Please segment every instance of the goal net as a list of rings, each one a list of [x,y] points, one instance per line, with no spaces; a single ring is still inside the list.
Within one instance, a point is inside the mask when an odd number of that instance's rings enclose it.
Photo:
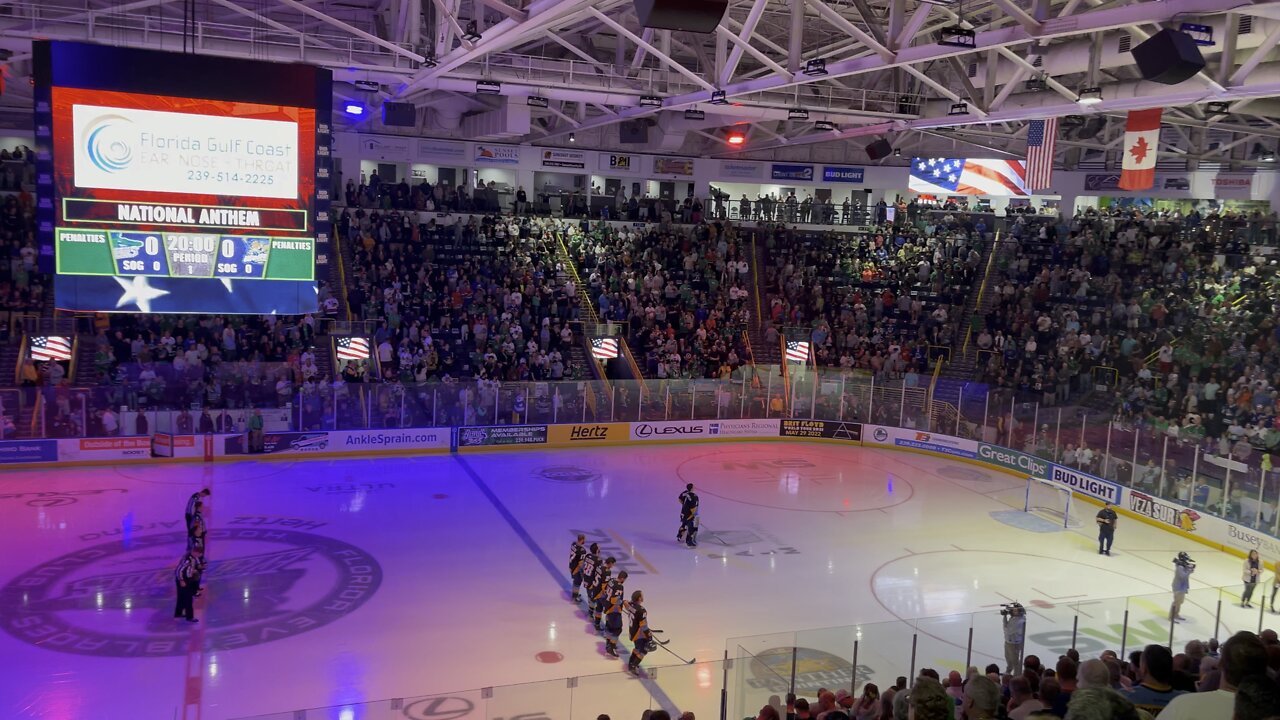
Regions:
[[[1069,489],[1051,482],[1033,477],[1027,477],[1024,511],[1046,518],[1065,528],[1078,527],[1080,524],[1074,516],[1075,511],[1073,494]]]

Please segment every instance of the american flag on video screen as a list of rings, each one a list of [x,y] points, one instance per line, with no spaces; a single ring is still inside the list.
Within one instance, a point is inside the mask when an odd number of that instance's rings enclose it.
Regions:
[[[1058,118],[1051,118],[1046,120],[1031,120],[1028,126],[1026,172],[1026,180],[1025,187],[1029,190],[1050,188],[1052,176],[1058,124]]]
[[[1025,168],[1022,161],[1007,160],[951,158],[913,158],[909,180],[909,189],[919,193],[1006,196],[1028,196],[1025,181]]]
[[[599,360],[605,360],[618,358],[619,350],[618,342],[616,338],[606,337],[608,338],[591,338],[591,353],[593,358]]]
[[[336,352],[338,360],[365,360],[370,358],[370,347],[367,339],[359,337],[341,337],[336,339]]]
[[[71,343],[69,338],[57,336],[32,336],[29,343],[31,358],[35,361],[70,361],[72,357]]]
[[[794,362],[805,363],[809,361],[810,347],[809,341],[786,341],[786,360]]]

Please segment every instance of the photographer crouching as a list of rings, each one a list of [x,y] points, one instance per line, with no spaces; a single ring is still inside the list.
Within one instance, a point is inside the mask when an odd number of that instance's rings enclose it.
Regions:
[[[1017,601],[1000,606],[1005,644],[1006,673],[1011,675],[1022,673],[1026,619],[1025,608]]]
[[[1187,620],[1179,614],[1186,595],[1189,590],[1189,578],[1195,570],[1196,564],[1186,552],[1179,552],[1173,561],[1174,566],[1174,574],[1172,584],[1172,588],[1174,595],[1169,617],[1172,622],[1182,622]]]

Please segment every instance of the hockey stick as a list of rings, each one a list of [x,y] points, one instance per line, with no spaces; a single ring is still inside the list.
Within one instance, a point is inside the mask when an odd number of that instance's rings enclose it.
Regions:
[[[665,644],[659,643],[658,642],[658,646],[674,656],[685,664],[690,665],[696,663],[696,658],[686,660],[682,657],[669,649]]]

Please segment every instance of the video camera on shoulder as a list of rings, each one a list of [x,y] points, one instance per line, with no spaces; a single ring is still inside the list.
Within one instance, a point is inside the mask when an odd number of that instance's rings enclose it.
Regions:
[[[1172,562],[1176,565],[1184,568],[1194,570],[1196,565],[1195,561],[1185,552],[1179,552]]]
[[[1017,617],[1025,614],[1025,607],[1016,601],[1004,604],[1001,605],[1000,614],[1004,617]]]

